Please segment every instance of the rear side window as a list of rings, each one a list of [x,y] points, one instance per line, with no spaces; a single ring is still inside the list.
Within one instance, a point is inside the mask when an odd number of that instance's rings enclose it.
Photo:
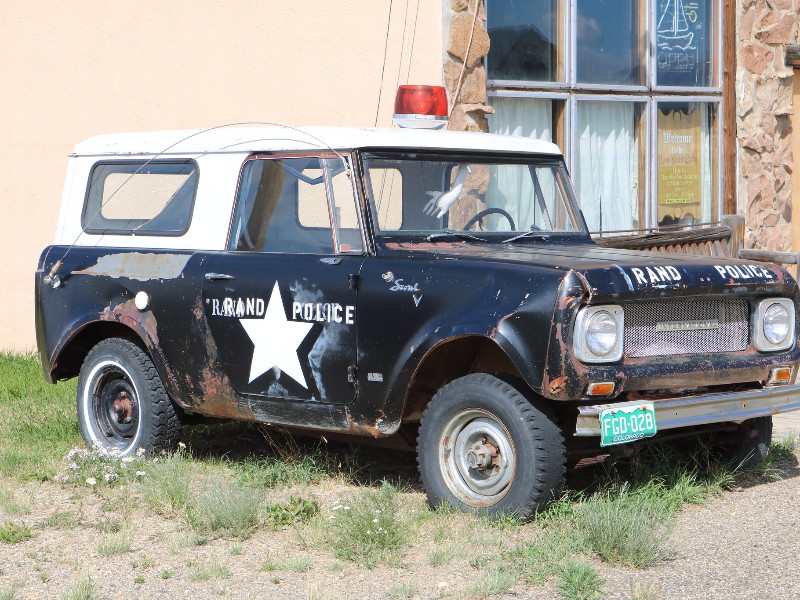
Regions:
[[[198,184],[198,167],[194,161],[127,161],[97,163],[92,169],[82,217],[82,227],[87,233],[145,235],[181,235],[188,231]]]

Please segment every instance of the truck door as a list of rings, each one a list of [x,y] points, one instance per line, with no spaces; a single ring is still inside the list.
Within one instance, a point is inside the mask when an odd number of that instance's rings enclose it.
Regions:
[[[243,166],[227,251],[209,255],[204,263],[203,301],[206,318],[227,376],[239,395],[340,404],[353,402],[356,388],[351,382],[356,362],[356,286],[352,284],[363,263],[363,239],[352,188],[342,159],[334,155],[306,156],[253,156]]]

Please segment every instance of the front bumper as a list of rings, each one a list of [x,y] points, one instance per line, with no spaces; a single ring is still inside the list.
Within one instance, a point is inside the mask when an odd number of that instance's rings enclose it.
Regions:
[[[753,418],[784,413],[800,409],[800,385],[790,385],[739,392],[709,394],[657,400],[654,401],[656,422],[658,431],[677,428],[723,422],[740,422]],[[600,413],[602,409],[614,407],[614,403],[579,407],[579,413],[576,426],[576,436],[583,437],[600,436]]]

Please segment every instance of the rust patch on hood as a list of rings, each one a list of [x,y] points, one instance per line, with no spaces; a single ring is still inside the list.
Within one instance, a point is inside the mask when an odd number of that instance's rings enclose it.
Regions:
[[[107,276],[113,278],[119,278],[123,277],[140,281],[146,281],[154,279],[174,279],[180,277],[192,254],[143,253],[132,252],[128,253],[111,254],[100,257],[95,265],[82,270],[75,270],[73,274],[96,276]]]

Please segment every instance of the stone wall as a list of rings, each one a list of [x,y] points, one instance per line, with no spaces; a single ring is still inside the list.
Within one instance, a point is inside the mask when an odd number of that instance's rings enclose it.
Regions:
[[[792,172],[791,126],[793,83],[793,69],[785,67],[783,45],[796,43],[800,34],[800,0],[740,0],[737,17],[736,53],[737,57],[736,92],[737,139],[739,150],[738,208],[746,220],[746,247],[790,252],[792,246]]]
[[[494,112],[492,108],[486,104],[486,71],[482,61],[489,51],[489,36],[485,25],[486,17],[484,0],[444,0],[445,42],[444,79],[451,105],[450,118],[448,130],[488,132],[488,123],[485,116]]]

